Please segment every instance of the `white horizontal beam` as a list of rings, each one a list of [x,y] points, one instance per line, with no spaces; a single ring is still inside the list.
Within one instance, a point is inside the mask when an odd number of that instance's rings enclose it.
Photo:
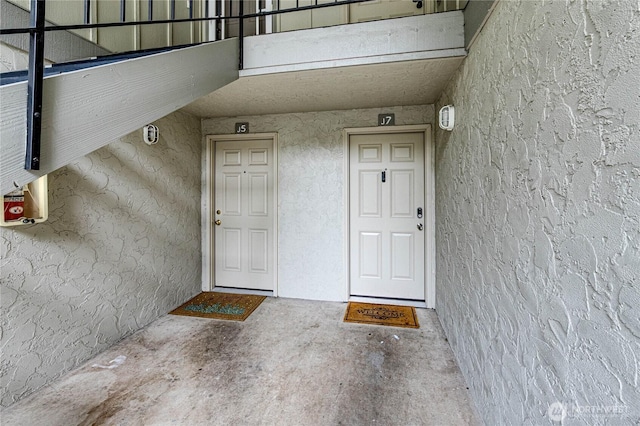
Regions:
[[[467,53],[464,48],[442,50],[404,53],[355,58],[348,58],[336,60],[280,65],[259,68],[240,70],[240,77],[246,77],[288,72],[317,70],[344,67],[366,65],[373,65],[397,62],[415,61],[429,59],[439,59],[459,57],[465,57]]]
[[[335,67],[459,56],[465,56],[464,41],[464,17],[462,11],[450,12],[336,26],[248,37],[244,40],[244,68],[240,76],[257,75]]]
[[[23,82],[0,86],[0,193],[6,194],[15,188],[26,184],[106,145],[112,141],[167,115],[233,81],[238,78],[238,47],[237,38],[223,41],[190,47],[47,77],[44,82],[40,171],[24,171],[26,125],[27,83]]]

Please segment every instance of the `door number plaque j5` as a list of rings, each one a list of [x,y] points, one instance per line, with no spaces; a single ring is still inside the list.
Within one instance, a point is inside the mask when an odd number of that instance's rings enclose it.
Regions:
[[[235,133],[238,134],[249,133],[249,123],[245,122],[237,122],[239,123],[235,123]]]

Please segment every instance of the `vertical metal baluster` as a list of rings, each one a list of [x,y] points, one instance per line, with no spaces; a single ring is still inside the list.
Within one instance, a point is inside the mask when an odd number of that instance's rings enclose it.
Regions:
[[[255,35],[259,35],[260,33],[260,17],[256,17],[255,20]],[[255,0],[256,8],[256,12],[259,13],[261,12],[261,0]]]
[[[31,28],[30,37],[27,101],[27,139],[26,143],[25,170],[40,170],[40,165],[42,110],[43,76],[44,72],[44,39],[45,17],[45,0],[31,0],[30,23]]]
[[[194,5],[193,0],[188,0],[188,4],[189,12],[188,17],[189,15],[189,19],[193,19],[194,15],[193,10]],[[190,42],[191,43],[195,42],[194,41],[194,24],[192,20],[189,24]]]
[[[243,70],[243,53],[244,31],[244,19],[243,15],[244,9],[244,0],[240,0],[239,7],[239,70]]]
[[[120,0],[120,20],[121,22],[125,22],[126,20],[126,0]]]
[[[153,19],[153,0],[148,0],[148,21],[152,21]]]
[[[225,0],[217,0],[219,6],[217,10],[218,11],[217,13],[223,18],[218,22],[220,22],[220,32],[219,32],[221,40],[226,38],[226,31],[227,25],[228,23],[226,19],[223,19],[228,16],[226,9],[226,4]]]
[[[83,18],[84,20],[84,24],[90,24],[91,22],[91,0],[84,0],[84,14]]]

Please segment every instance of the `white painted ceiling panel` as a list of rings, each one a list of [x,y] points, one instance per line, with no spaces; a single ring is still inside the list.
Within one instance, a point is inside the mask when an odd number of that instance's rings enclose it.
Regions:
[[[455,71],[464,60],[464,56],[430,59],[301,71],[243,77],[205,97],[199,99],[184,108],[187,112],[202,117],[225,117],[282,113],[355,109],[407,105],[418,105],[434,103]]]

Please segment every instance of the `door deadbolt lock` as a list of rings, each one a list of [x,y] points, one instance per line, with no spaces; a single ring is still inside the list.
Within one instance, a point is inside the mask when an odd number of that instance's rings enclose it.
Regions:
[[[424,224],[421,223],[417,224],[417,229],[420,231],[424,230],[423,229],[423,225]]]
[[[417,210],[417,218],[422,218],[423,216],[423,209],[420,207],[418,207]]]
[[[214,222],[216,226],[217,224],[218,226],[221,225],[221,220],[217,220]]]
[[[221,210],[216,210],[216,214],[219,214],[217,215],[221,214]]]

